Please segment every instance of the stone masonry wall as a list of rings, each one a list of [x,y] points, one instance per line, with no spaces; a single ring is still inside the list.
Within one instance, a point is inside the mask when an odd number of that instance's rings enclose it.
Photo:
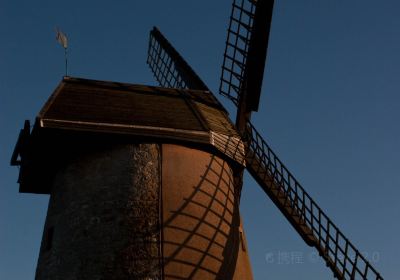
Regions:
[[[161,279],[160,250],[159,202],[160,198],[160,147],[156,144],[131,144],[92,149],[69,161],[60,169],[55,178],[48,209],[36,274],[38,280],[50,279],[55,280],[89,279],[93,280],[108,279]]]

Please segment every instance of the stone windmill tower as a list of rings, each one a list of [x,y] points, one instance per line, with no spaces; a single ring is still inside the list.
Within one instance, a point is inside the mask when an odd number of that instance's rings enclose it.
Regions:
[[[243,170],[247,169],[308,245],[315,247],[338,279],[383,279],[325,214],[278,158],[250,122],[251,113],[258,110],[273,4],[273,0],[234,0],[228,31],[219,92],[230,99],[238,107],[235,125],[230,120],[227,112],[201,80],[156,27],[151,31],[149,49],[148,63],[161,87],[157,87],[65,77],[39,113],[31,130],[27,120],[19,137],[10,163],[20,166],[20,192],[50,194],[50,200],[35,279],[252,279],[246,242],[239,212],[239,207]]]

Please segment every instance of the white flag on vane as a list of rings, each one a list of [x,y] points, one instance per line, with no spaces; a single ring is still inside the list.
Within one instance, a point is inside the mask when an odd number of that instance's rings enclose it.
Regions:
[[[57,28],[56,29],[56,40],[66,49],[68,46],[68,40],[66,36],[62,31]]]

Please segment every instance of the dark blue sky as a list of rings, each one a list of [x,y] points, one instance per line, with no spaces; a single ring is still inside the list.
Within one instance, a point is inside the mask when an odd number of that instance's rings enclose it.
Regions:
[[[400,140],[400,81],[399,77],[400,57],[400,2],[393,0],[374,1],[370,0],[276,0],[260,110],[254,117],[254,122],[273,148],[306,189],[341,229],[388,280],[399,276],[400,196],[399,146]],[[67,34],[70,42],[70,76],[145,84],[156,84],[145,62],[148,42],[148,33],[153,25],[158,26],[215,93],[218,89],[219,77],[231,1],[74,1],[44,1],[0,0],[0,148],[0,279],[33,279],[49,196],[41,195],[19,194],[17,182],[18,169],[9,167],[9,160],[19,131],[25,119],[33,120],[64,74],[63,48],[56,43],[54,29],[57,25]],[[332,279],[332,274],[305,244],[253,180],[246,176],[241,206],[255,279]],[[300,256],[300,260],[281,263],[278,258]],[[218,96],[226,106],[228,101]]]

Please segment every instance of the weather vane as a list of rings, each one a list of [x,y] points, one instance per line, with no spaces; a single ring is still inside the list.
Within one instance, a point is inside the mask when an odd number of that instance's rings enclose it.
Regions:
[[[68,63],[67,56],[68,40],[66,35],[57,27],[56,30],[56,39],[64,49],[65,63],[65,76],[68,76]]]

